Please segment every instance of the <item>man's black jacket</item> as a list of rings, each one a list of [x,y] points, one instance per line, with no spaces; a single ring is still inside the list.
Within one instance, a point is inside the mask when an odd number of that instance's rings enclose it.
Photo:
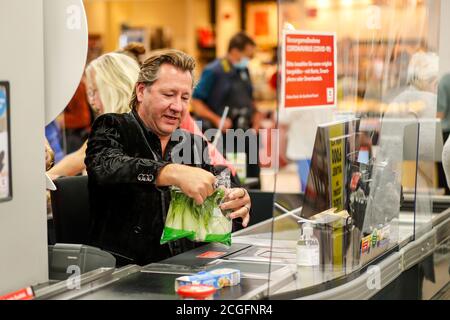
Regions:
[[[161,260],[194,247],[189,241],[183,240],[173,242],[168,245],[159,245],[170,200],[169,189],[156,187],[155,180],[163,166],[172,162],[172,154],[184,155],[179,147],[186,147],[189,153],[190,163],[199,162],[195,165],[213,173],[215,171],[208,161],[198,161],[198,157],[207,154],[207,143],[199,136],[195,136],[183,130],[177,131],[178,141],[170,141],[163,156],[159,138],[145,127],[135,110],[125,114],[106,114],[101,116],[94,122],[88,142],[85,161],[89,178],[89,189],[91,216],[90,244],[115,254],[119,265],[132,263],[141,265]]]

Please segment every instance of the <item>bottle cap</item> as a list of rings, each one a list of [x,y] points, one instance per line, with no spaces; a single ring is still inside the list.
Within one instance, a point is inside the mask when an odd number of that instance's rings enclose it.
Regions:
[[[313,234],[313,228],[311,224],[309,223],[304,223],[302,227],[302,234],[305,236],[312,236]]]

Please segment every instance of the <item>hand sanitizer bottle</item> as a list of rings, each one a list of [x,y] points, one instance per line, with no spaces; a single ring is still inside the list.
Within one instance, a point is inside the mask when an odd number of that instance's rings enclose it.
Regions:
[[[304,223],[302,227],[302,234],[299,239],[297,243],[297,265],[302,266],[315,266],[319,265],[319,243],[318,239],[314,236],[313,231],[312,225],[309,223]]]

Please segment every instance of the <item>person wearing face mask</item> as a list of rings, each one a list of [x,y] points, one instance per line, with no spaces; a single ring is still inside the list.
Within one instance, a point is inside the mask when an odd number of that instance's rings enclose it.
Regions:
[[[255,135],[260,127],[261,115],[256,109],[253,97],[253,89],[248,67],[249,61],[254,55],[256,44],[250,37],[243,32],[239,32],[230,39],[226,56],[215,60],[205,67],[201,76],[200,80],[193,93],[192,105],[196,116],[202,120],[202,127],[204,131],[210,128],[218,128],[226,106],[230,108],[222,128],[223,134],[229,129],[243,129],[247,135]],[[253,177],[259,177],[257,146],[249,146],[250,141],[244,146],[247,157],[247,175]],[[238,150],[235,139],[234,145],[227,143],[225,135],[222,139],[224,154],[240,152],[245,150]],[[257,154],[250,155],[250,151]],[[250,133],[249,129],[256,130]]]

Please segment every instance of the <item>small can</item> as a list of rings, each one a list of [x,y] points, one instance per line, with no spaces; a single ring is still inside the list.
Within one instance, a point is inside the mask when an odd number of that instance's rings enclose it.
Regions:
[[[214,293],[216,292],[216,288],[214,286],[208,285],[197,284],[194,284],[190,285],[185,285],[178,288],[177,292],[183,299],[206,300],[212,300],[213,298]]]

